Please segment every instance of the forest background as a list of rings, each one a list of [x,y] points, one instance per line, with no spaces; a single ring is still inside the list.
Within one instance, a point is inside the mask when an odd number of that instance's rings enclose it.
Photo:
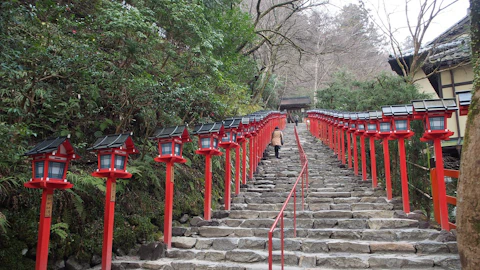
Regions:
[[[386,40],[370,20],[369,11],[359,5],[351,4],[344,7],[336,14],[328,13],[327,1],[195,0],[69,1],[27,1],[10,0],[0,3],[0,145],[0,253],[1,269],[32,269],[34,264],[40,200],[40,191],[23,188],[23,183],[31,177],[30,162],[22,155],[37,142],[53,135],[72,135],[72,141],[82,159],[71,164],[68,179],[75,188],[55,193],[49,261],[53,263],[73,257],[80,262],[93,265],[101,252],[103,217],[104,180],[90,176],[97,163],[95,156],[86,150],[98,136],[115,133],[133,131],[135,142],[141,153],[129,162],[128,169],[133,175],[132,180],[118,180],[113,249],[118,254],[127,253],[139,244],[160,239],[163,228],[164,165],[153,162],[157,145],[149,138],[157,127],[219,121],[229,116],[242,115],[261,109],[278,109],[281,97],[306,95],[312,97],[317,90],[318,107],[357,111],[379,109],[381,105],[408,103],[411,99],[424,98],[415,87],[389,71],[387,63]],[[178,220],[183,215],[200,215],[203,204],[203,157],[194,154],[195,142],[185,145],[184,155],[189,162],[176,168],[174,219]],[[223,158],[214,158],[214,181],[213,208],[219,207],[223,188]],[[416,146],[412,144],[407,147],[417,147],[410,158],[426,164],[425,145]],[[428,204],[418,199],[419,208],[428,208]]]

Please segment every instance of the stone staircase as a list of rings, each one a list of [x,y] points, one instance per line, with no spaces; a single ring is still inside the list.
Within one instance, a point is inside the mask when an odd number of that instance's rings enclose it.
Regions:
[[[323,145],[309,134],[302,123],[298,128],[300,139],[309,160],[309,187],[302,212],[301,200],[297,198],[297,237],[293,239],[293,204],[290,203],[285,214],[285,256],[285,269],[360,269],[364,268],[383,269],[398,269],[402,268],[417,269],[460,269],[455,236],[449,232],[427,229],[417,213],[406,215],[401,211],[401,205],[386,201],[385,193],[381,188],[371,189],[371,181],[363,181],[338,161],[329,148]],[[280,151],[281,159],[275,159],[272,149],[263,161],[253,179],[244,187],[239,195],[233,198],[231,211],[219,210],[213,212],[212,220],[206,221],[199,217],[192,218],[188,227],[178,227],[173,229],[172,249],[167,250],[166,258],[155,261],[141,261],[134,257],[119,257],[113,263],[114,269],[268,269],[268,232],[291,189],[300,171],[300,162],[293,131],[293,125],[288,125],[285,131],[285,145]],[[274,234],[274,269],[280,269],[280,233],[278,229]],[[300,189],[296,196],[300,199]]]

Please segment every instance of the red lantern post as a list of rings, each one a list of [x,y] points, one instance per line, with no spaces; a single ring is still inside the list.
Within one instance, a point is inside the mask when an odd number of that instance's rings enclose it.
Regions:
[[[250,162],[249,171],[249,179],[253,179],[254,165],[254,148],[256,147],[255,140],[255,139],[257,135],[257,127],[256,129],[257,123],[254,116],[250,116],[249,118],[250,120],[250,124],[249,129],[250,127],[249,133],[250,137],[249,138],[249,164]]]
[[[357,129],[355,133],[357,135],[360,137],[361,150],[362,168],[362,179],[365,181],[367,179],[366,164],[365,140],[365,135],[364,137],[366,120],[368,113],[357,113]]]
[[[391,120],[391,122],[393,129],[392,137],[398,140],[398,145],[400,158],[401,180],[402,191],[403,209],[406,214],[410,213],[408,182],[406,160],[405,145],[404,140],[409,138],[413,136],[414,132],[410,128],[410,121],[412,117],[413,109],[412,105],[395,105],[391,106],[386,106],[382,107],[383,116]]]
[[[166,163],[165,201],[164,220],[164,242],[168,248],[171,248],[172,227],[173,211],[174,181],[174,163],[184,163],[187,161],[183,157],[183,144],[191,141],[188,131],[185,125],[179,126],[159,128],[154,132],[152,139],[156,140],[158,144],[158,156],[153,159],[157,162],[161,162]]]
[[[381,112],[377,112],[376,111],[372,112],[369,112],[369,116],[367,124],[367,129],[364,135],[370,139],[370,148],[371,168],[372,186],[377,188],[377,178],[376,163],[375,142],[375,138],[377,137],[378,131],[378,119],[381,118]]]
[[[102,251],[102,269],[111,270],[114,215],[116,196],[116,178],[131,178],[131,174],[127,172],[126,167],[129,154],[138,153],[138,151],[135,147],[131,138],[131,133],[126,134],[119,134],[109,135],[98,138],[92,147],[86,150],[93,150],[97,153],[98,163],[98,167],[96,171],[92,173],[92,176],[102,178],[107,178],[106,184],[106,188],[104,220],[104,231]]]
[[[211,156],[217,156],[222,155],[221,151],[218,149],[219,145],[219,140],[223,137],[224,133],[224,128],[222,123],[211,123],[209,124],[204,124],[198,125],[194,127],[193,135],[197,135],[199,139],[198,144],[198,149],[196,153],[201,155],[205,155],[206,160],[205,167],[205,180],[204,215],[204,220],[211,220],[211,203],[212,181],[212,171]]]
[[[250,119],[247,117],[243,117],[242,120],[242,136],[238,136],[237,139],[241,144],[242,152],[242,184],[246,185],[247,176],[246,165],[246,158],[247,154],[246,147],[247,139],[251,139],[251,135],[249,131],[250,125]]]
[[[390,172],[390,166],[389,145],[388,140],[392,137],[391,120],[386,117],[380,120],[377,124],[377,129],[380,131],[377,133],[377,137],[382,140],[383,145],[384,161],[385,176],[387,196],[387,200],[392,200],[392,188]],[[377,114],[381,112],[377,112]]]
[[[351,119],[351,115],[350,113],[346,113],[344,114],[345,122],[344,129],[345,129],[347,140],[347,153],[348,159],[347,164],[348,162],[348,168],[352,168],[352,161],[351,142],[351,134],[354,132],[355,128],[356,127],[350,128],[351,124],[355,125]]]
[[[357,122],[358,118],[357,113],[351,113],[350,116],[351,121],[350,122],[350,126],[349,133],[351,133],[353,138],[353,149],[354,169],[354,173],[357,177],[359,175],[358,168],[358,159],[357,140],[356,136],[357,128]]]
[[[458,110],[455,99],[451,99],[420,100],[412,101],[412,103],[414,110],[414,117],[417,119],[423,119],[424,123],[425,131],[420,141],[429,141],[433,140],[434,144],[437,175],[436,181],[438,190],[438,202],[440,215],[441,227],[446,230],[450,230],[450,227],[448,217],[448,211],[446,195],[446,189],[444,175],[444,168],[441,141],[446,140],[455,133],[447,129],[447,119],[451,117],[452,113]]]
[[[225,180],[224,203],[224,210],[230,210],[231,199],[231,190],[230,186],[231,182],[231,174],[230,153],[230,149],[234,148],[238,148],[237,137],[237,133],[239,129],[241,130],[241,118],[234,118],[232,119],[228,119],[224,121],[225,135],[222,139],[219,146],[225,149],[226,153],[225,174]],[[240,178],[236,178],[236,194],[238,194],[240,186],[239,179]],[[239,165],[239,154],[236,155],[236,160]]]
[[[66,176],[70,160],[81,158],[75,152],[69,140],[69,136],[49,138],[38,144],[31,150],[24,154],[29,156],[32,162],[32,178],[24,184],[25,187],[42,189],[42,198],[40,212],[40,217],[38,233],[38,239],[36,253],[36,270],[47,270],[49,242],[53,205],[53,194],[55,189],[68,189],[73,187],[73,184],[67,182]]]
[[[341,113],[340,116],[340,122],[339,124],[341,136],[340,146],[341,144],[341,156],[342,156],[341,160],[343,165],[347,164],[346,163],[345,148],[345,138],[346,132],[348,129],[348,124],[347,120],[345,116],[345,113]]]
[[[467,91],[462,91],[456,92],[456,93],[458,97],[458,101],[460,113],[461,116],[468,115],[469,107],[471,103],[472,92],[469,90]]]

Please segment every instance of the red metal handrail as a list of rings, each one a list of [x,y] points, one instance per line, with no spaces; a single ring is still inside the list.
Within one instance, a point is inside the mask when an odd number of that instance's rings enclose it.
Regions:
[[[306,183],[306,187],[308,192],[308,161],[306,155],[300,142],[296,128],[294,126],[294,132],[302,166],[302,169],[293,186],[281,209],[269,231],[268,235],[269,239],[269,256],[268,260],[269,264],[269,270],[273,270],[273,233],[276,228],[279,221],[280,221],[281,260],[282,269],[284,269],[284,212],[293,194],[293,225],[294,227],[293,236],[296,237],[296,192],[297,186],[301,179],[301,186],[302,206],[302,210],[304,210],[304,183]]]

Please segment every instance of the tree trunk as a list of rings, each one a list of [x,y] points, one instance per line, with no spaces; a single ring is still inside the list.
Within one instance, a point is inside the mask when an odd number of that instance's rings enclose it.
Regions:
[[[479,58],[480,50],[480,2],[477,0],[470,0],[471,16],[472,61],[474,73],[474,90],[472,96],[472,102],[470,106],[461,160],[461,165],[460,169],[461,173],[458,185],[458,199],[457,224],[458,234],[457,239],[461,263],[464,270],[474,269],[478,269],[480,262],[480,190],[480,159],[477,157],[480,152],[480,92],[480,62]]]

